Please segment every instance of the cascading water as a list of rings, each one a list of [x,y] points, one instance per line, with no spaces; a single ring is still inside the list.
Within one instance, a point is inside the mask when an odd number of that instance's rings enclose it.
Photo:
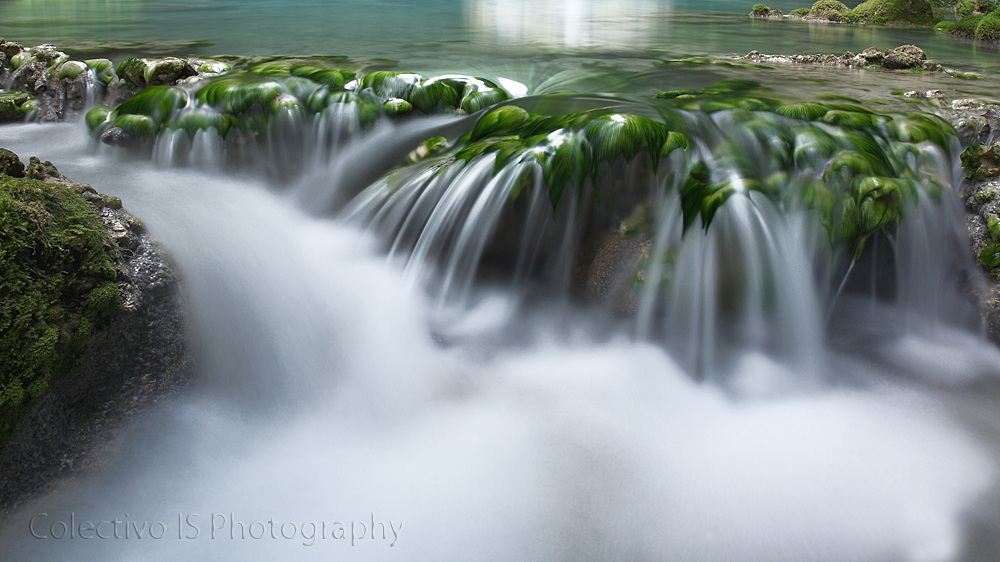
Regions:
[[[987,529],[995,528],[995,442],[985,444],[958,413],[975,402],[953,387],[974,368],[994,378],[999,354],[977,334],[966,330],[953,273],[951,245],[962,244],[958,208],[945,196],[955,185],[953,139],[935,136],[925,120],[867,114],[859,107],[801,106],[748,99],[713,108],[613,103],[613,107],[544,117],[512,105],[470,116],[365,123],[343,105],[328,105],[312,117],[289,107],[270,112],[265,136],[218,133],[220,120],[188,94],[161,122],[178,124],[147,143],[155,163],[95,156],[92,143],[76,126],[11,126],[8,148],[57,161],[64,172],[120,196],[172,250],[183,274],[200,358],[194,390],[145,419],[118,445],[111,468],[26,506],[0,538],[13,560],[331,559],[496,560],[818,560],[911,561],[986,560]],[[586,302],[587,261],[601,255],[609,236],[628,248],[622,280],[635,299],[623,319]],[[162,538],[90,540],[53,538],[52,524],[119,519],[134,534],[164,527]],[[283,171],[272,178],[227,178],[218,168],[250,158]],[[930,345],[961,351],[963,362],[920,361]],[[862,341],[873,318],[891,328],[877,340]],[[203,124],[185,131],[180,119],[196,113]],[[733,84],[704,93],[715,105]],[[20,532],[34,522],[46,539]]]

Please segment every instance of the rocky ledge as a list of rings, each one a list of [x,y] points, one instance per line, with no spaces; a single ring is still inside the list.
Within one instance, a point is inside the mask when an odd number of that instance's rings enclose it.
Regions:
[[[34,260],[37,266],[20,264],[19,273],[4,281],[4,309],[0,311],[6,337],[12,333],[32,354],[5,344],[3,383],[3,433],[0,437],[0,521],[29,499],[50,490],[58,481],[98,468],[115,438],[133,416],[182,388],[189,379],[191,361],[177,276],[164,249],[146,233],[141,222],[124,210],[118,198],[102,195],[87,184],[73,182],[58,172],[55,166],[32,157],[26,167],[10,151],[0,150],[0,190],[6,222],[25,223],[0,235],[7,267],[17,260]],[[82,251],[86,259],[100,265],[100,273],[59,264],[63,273],[53,275],[41,261],[51,255],[74,256]],[[25,240],[45,247],[23,248]],[[19,276],[26,281],[17,286]]]

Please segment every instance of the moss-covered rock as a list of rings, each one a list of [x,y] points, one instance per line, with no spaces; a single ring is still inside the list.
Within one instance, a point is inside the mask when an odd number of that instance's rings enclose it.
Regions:
[[[439,108],[461,109],[466,112],[475,112],[500,102],[510,99],[510,95],[491,80],[459,75],[449,75],[425,79],[420,75],[407,72],[385,71],[377,71],[364,75],[359,84],[359,89],[372,91],[383,103],[393,98],[405,100],[420,111],[429,112]]]
[[[59,67],[58,76],[59,80],[75,78],[88,69],[87,65],[84,62],[71,60],[64,63]]]
[[[843,14],[849,11],[849,8],[843,3],[837,0],[819,0],[811,6],[809,15],[813,18],[834,21],[841,21]]]
[[[43,174],[46,163],[38,163],[33,159],[27,179],[0,175],[0,267],[5,272],[0,285],[0,385],[0,441],[7,436],[23,409],[46,390],[52,379],[79,359],[91,335],[100,328],[110,314],[121,307],[122,296],[114,280],[117,276],[110,253],[115,244],[94,207],[79,194],[64,186],[48,183],[29,177]]]
[[[170,85],[178,81],[188,77],[195,76],[197,72],[186,60],[174,57],[166,57],[166,58],[150,61],[146,63],[143,77],[147,86]]]
[[[20,178],[24,177],[25,167],[16,154],[8,150],[0,148],[0,175],[4,175],[16,178]]]
[[[789,16],[798,17],[804,17],[810,15],[810,9],[806,8],[798,8],[789,12]]]
[[[383,108],[388,115],[401,115],[409,113],[414,109],[411,103],[405,100],[397,98],[392,98],[383,103]]]
[[[1000,12],[991,12],[982,18],[976,27],[975,34],[975,38],[982,41],[993,42],[1000,40]]]
[[[145,77],[146,65],[141,59],[135,58],[130,58],[121,62],[116,69],[116,75],[130,85],[136,88],[144,88],[147,86]]]
[[[0,92],[0,122],[22,121],[32,107],[25,105],[32,99],[29,94],[22,92]]]
[[[929,0],[868,0],[853,9],[864,22],[876,25],[915,25],[928,26],[936,24],[940,19],[936,14]]]
[[[980,180],[985,180],[1000,176],[1000,143],[995,143],[988,146],[982,146],[977,142],[973,142],[961,156],[962,164],[966,171],[966,176],[971,179]]]
[[[980,14],[971,14],[962,18],[947,30],[952,35],[969,38],[974,38],[977,27],[982,20],[984,16]]]
[[[852,10],[848,10],[840,15],[842,22],[855,24],[860,22],[861,18],[859,14]]]

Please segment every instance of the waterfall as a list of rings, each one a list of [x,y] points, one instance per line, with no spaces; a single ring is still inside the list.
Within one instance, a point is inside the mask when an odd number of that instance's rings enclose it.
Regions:
[[[512,103],[480,112],[366,120],[350,108],[359,98],[312,113],[285,106],[246,130],[169,126],[123,157],[94,151],[93,139],[73,125],[9,126],[9,148],[58,162],[64,174],[119,196],[172,251],[182,274],[198,356],[193,388],[136,422],[113,447],[108,465],[26,505],[0,533],[0,548],[17,560],[331,559],[498,560],[775,560],[954,561],[995,530],[996,443],[987,440],[999,353],[969,326],[954,280],[972,261],[964,256],[953,138],[935,136],[920,118],[847,115],[847,109],[780,106],[768,109],[630,106],[542,116]],[[161,539],[69,540],[52,536],[70,517],[75,523],[112,521],[169,531]],[[634,300],[617,309],[597,296],[594,264],[607,257],[610,282]],[[188,93],[174,116],[217,119]]]

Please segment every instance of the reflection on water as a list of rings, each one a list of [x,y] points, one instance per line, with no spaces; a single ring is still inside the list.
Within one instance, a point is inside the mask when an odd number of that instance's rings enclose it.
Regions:
[[[572,48],[600,45],[619,47],[628,45],[637,40],[645,42],[662,30],[658,16],[673,9],[673,0],[624,0],[612,3],[583,0],[466,0],[464,8],[468,25],[479,37],[491,37],[499,42],[540,43]]]

